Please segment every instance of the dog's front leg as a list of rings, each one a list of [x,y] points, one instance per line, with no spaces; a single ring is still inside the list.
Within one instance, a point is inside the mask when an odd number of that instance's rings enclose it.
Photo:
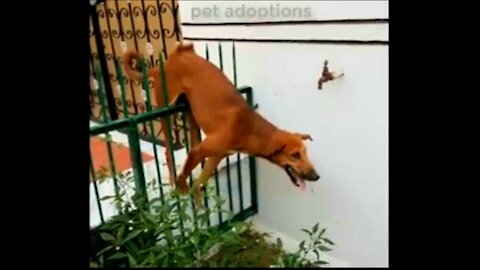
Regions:
[[[186,180],[189,175],[194,168],[203,160],[208,157],[213,157],[213,158],[209,167],[213,167],[214,170],[216,166],[221,159],[216,162],[215,161],[220,157],[226,156],[228,152],[228,148],[225,142],[225,136],[219,136],[209,135],[201,142],[191,149],[184,164],[182,171],[177,180],[178,185],[181,191],[185,193],[188,192],[188,188]],[[211,168],[207,171],[213,170]],[[205,182],[206,180],[202,181]]]

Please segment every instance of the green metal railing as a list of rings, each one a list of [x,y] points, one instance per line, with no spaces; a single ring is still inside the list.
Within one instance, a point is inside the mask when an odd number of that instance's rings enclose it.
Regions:
[[[126,104],[126,92],[124,80],[119,80],[124,118],[117,120],[111,121],[108,115],[108,106],[105,100],[105,89],[102,79],[102,70],[96,66],[96,78],[98,82],[98,95],[101,106],[102,124],[90,128],[90,137],[104,136],[110,139],[106,140],[109,165],[105,170],[109,171],[108,175],[112,179],[115,196],[121,196],[122,191],[117,182],[118,175],[123,172],[116,171],[112,148],[114,147],[111,134],[122,132],[127,136],[134,181],[136,191],[145,195],[147,201],[155,198],[148,198],[147,187],[147,180],[158,181],[158,193],[162,203],[166,191],[161,171],[161,161],[164,157],[159,155],[155,139],[148,142],[140,140],[138,124],[147,124],[151,131],[151,137],[155,135],[153,121],[161,119],[165,119],[168,124],[164,127],[170,136],[165,136],[171,147],[172,142],[170,117],[180,113],[185,137],[184,149],[179,151],[189,152],[189,137],[187,133],[187,127],[185,114],[188,110],[188,105],[182,102],[156,110],[152,110],[149,84],[145,75],[147,70],[146,62],[142,60],[142,71],[144,75],[143,88],[147,94],[145,100],[147,112],[133,116],[129,115]],[[222,170],[224,178],[216,169],[213,177],[215,181],[209,182],[209,186],[214,184],[217,195],[228,198],[228,210],[234,214],[234,219],[243,220],[255,214],[258,210],[256,180],[256,166],[254,157],[249,156],[248,159],[242,160],[240,154],[236,154],[236,166],[231,166],[230,156],[226,158],[226,165]],[[155,176],[148,180],[145,172],[141,146],[150,143],[153,149],[153,161],[155,168]],[[105,222],[105,215],[102,210],[103,206],[94,168],[95,157],[90,154],[90,170],[101,224]],[[160,74],[162,79],[164,100],[168,100],[168,93],[166,89],[165,73],[162,55],[160,55]],[[249,104],[253,107],[252,87],[241,87],[237,90],[244,96]],[[235,47],[234,43],[232,47],[233,71],[233,83],[237,86]],[[250,186],[249,194],[250,200],[249,206],[246,207],[244,188],[246,183]],[[116,61],[116,71],[118,78],[124,78],[120,63]],[[222,50],[222,45],[218,46],[219,51],[220,69],[224,70]],[[237,179],[237,194],[234,193],[232,180],[234,174]],[[234,210],[234,195],[238,195],[238,210]],[[170,147],[172,161],[176,166],[174,148]],[[224,220],[222,215],[219,211],[218,223],[221,227]],[[227,187],[226,192],[221,187],[221,183],[226,183]],[[205,50],[207,59],[209,59],[208,45]],[[205,196],[204,203],[208,208],[208,201]],[[231,173],[232,168],[236,170],[236,174]],[[190,175],[189,180],[191,186],[193,182]],[[249,167],[245,171],[242,166]],[[176,176],[176,171],[171,172]],[[246,178],[248,182],[243,182]],[[213,223],[209,221],[209,225]]]

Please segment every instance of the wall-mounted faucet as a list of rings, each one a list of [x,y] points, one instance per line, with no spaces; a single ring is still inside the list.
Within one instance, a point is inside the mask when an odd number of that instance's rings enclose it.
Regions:
[[[343,72],[338,73],[338,74],[334,72],[330,72],[328,68],[328,62],[329,61],[325,60],[323,70],[322,75],[318,81],[318,89],[322,91],[323,83],[337,79],[345,75],[344,74]]]

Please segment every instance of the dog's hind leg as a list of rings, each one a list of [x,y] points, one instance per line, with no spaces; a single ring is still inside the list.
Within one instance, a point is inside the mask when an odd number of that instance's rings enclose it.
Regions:
[[[167,120],[168,119],[164,118],[161,120],[162,130],[162,134],[164,135],[165,141],[165,153],[169,174],[169,182],[173,189],[174,188],[175,180],[175,165],[173,161],[173,148],[170,146],[173,146],[173,137],[171,133],[167,132],[168,131],[167,126]],[[170,122],[172,122],[172,119],[170,119]]]
[[[212,156],[208,158],[200,175],[193,183],[194,195],[195,205],[200,206],[201,204],[201,187],[206,186],[208,182],[209,179],[217,167],[220,162],[225,156]]]
[[[192,112],[187,112],[186,115],[186,117],[188,125],[190,141],[190,148],[192,148],[199,144],[201,140],[201,132],[197,122],[196,121],[191,113]]]

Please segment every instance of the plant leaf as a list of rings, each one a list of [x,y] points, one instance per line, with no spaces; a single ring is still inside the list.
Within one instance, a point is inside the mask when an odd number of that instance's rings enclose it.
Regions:
[[[318,223],[314,225],[312,232],[313,234],[317,232],[319,228],[319,223]]]
[[[168,230],[165,230],[164,234],[167,241],[168,242],[172,241],[173,239],[173,235],[171,230],[170,229],[166,229]]]
[[[325,252],[330,251],[331,251],[331,249],[325,246],[319,246],[318,249]]]
[[[127,257],[128,256],[124,253],[119,253],[121,252],[117,253],[116,253],[108,258],[108,260],[122,259],[123,258]]]
[[[124,233],[126,229],[126,228],[125,226],[121,226],[119,230],[117,232],[117,239],[120,239],[121,237]]]
[[[169,265],[169,260],[167,259],[168,260],[163,260],[161,266],[161,267],[166,268],[172,267],[170,266]]]
[[[319,261],[320,256],[319,251],[316,249],[314,249],[313,252],[315,253],[317,261],[318,259]]]
[[[98,256],[107,251],[115,247],[112,245],[110,246],[108,246],[97,253],[96,256]]]
[[[135,230],[129,234],[127,236],[122,242],[122,244],[129,241],[130,240],[134,238],[139,235],[142,231],[143,230],[137,230],[139,229]]]
[[[104,233],[104,232],[100,234],[101,238],[106,241],[114,241],[116,240],[114,236],[108,233]]]
[[[304,250],[305,248],[305,240],[303,240],[299,245],[300,250]]]
[[[319,236],[320,237],[325,233],[326,229],[324,228],[323,228],[320,233]]]
[[[106,195],[108,196],[104,196],[99,199],[102,201],[106,201],[104,200],[112,199],[116,197],[115,195]]]
[[[151,213],[147,212],[144,212],[145,217],[151,222],[155,224],[157,223],[154,217]]]
[[[311,236],[313,234],[311,232],[306,229],[301,228],[303,229],[300,230],[306,233]]]
[[[283,246],[283,244],[280,238],[277,238],[277,242],[276,240],[277,245],[281,250]]]
[[[136,267],[138,263],[137,261],[131,254],[127,253],[128,258],[129,262],[130,265],[128,266],[132,267]]]
[[[326,238],[323,238],[324,241],[331,245],[334,245],[334,241],[333,243],[330,239]]]
[[[316,261],[312,264],[317,265],[324,265],[329,264],[329,263],[325,261],[321,261],[319,260],[317,261]]]

